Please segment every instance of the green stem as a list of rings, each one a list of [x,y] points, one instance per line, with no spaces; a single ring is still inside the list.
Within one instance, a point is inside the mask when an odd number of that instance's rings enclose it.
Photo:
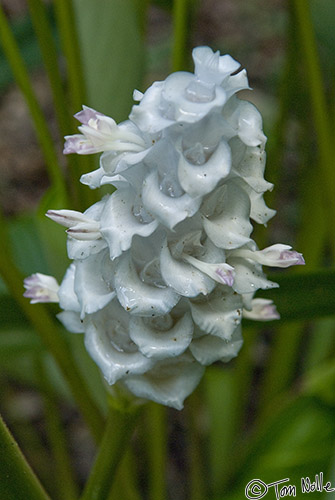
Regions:
[[[186,406],[188,426],[187,430],[188,442],[188,457],[190,474],[189,475],[190,482],[189,495],[189,500],[202,500],[209,497],[208,490],[208,477],[206,477],[205,471],[207,472],[209,468],[205,468],[206,460],[206,454],[204,457],[203,435],[201,431],[202,426],[198,424],[199,415],[201,416],[201,406],[203,393],[201,393],[202,385],[189,398]]]
[[[39,429],[35,425],[36,423],[27,418],[26,414],[20,415],[16,414],[11,403],[17,396],[17,387],[12,387],[5,376],[0,388],[1,394],[1,405],[3,409],[4,418],[10,423],[11,431],[22,450],[24,450],[24,456],[31,467],[36,473],[43,487],[48,486],[47,494],[51,495],[55,491],[54,487],[50,483],[50,456],[44,442]]]
[[[148,429],[147,440],[149,456],[149,500],[166,500],[166,469],[167,447],[166,408],[163,406],[152,402],[147,408],[147,420],[146,424]]]
[[[36,132],[45,160],[47,166],[50,179],[53,185],[61,192],[65,195],[66,191],[66,186],[62,172],[48,127],[45,119],[34,92],[24,63],[6,17],[0,3],[0,39],[2,42],[4,52],[12,69],[15,79],[23,94],[29,109],[35,128]]]
[[[0,498],[8,500],[39,500],[50,500],[48,496],[39,482],[20,450],[16,442],[6,426],[0,415],[0,474],[1,478],[0,485]]]
[[[132,435],[142,407],[138,407],[127,410],[111,407],[106,427],[97,456],[90,475],[84,490],[81,500],[107,500],[109,496],[118,467],[125,451],[127,445]]]
[[[189,0],[174,0],[173,7],[173,13],[174,33],[173,38],[172,61],[172,71],[178,71],[185,69],[187,43],[187,39],[188,7]]]
[[[76,26],[76,22],[73,9],[72,0],[55,0],[54,4],[57,20],[57,24],[61,40],[63,52],[66,60],[68,81],[72,107],[72,112],[78,111],[85,102],[87,97],[84,82],[84,76],[82,67],[80,49]]]
[[[297,323],[288,322],[286,325],[279,328],[274,331],[274,341],[272,347],[272,355],[269,357],[267,370],[265,374],[264,379],[259,406],[260,412],[260,418],[262,418],[262,412],[267,410],[269,403],[285,390],[289,387],[294,377],[301,340],[301,336],[303,329],[301,322]]]
[[[57,119],[60,132],[62,136],[68,135],[75,131],[72,117],[69,108],[68,100],[64,90],[62,78],[59,68],[57,48],[52,35],[52,27],[48,19],[45,3],[41,0],[28,0],[29,9],[43,59],[44,64],[49,80],[53,98],[55,112]],[[86,208],[80,199],[81,191],[78,179],[80,175],[79,168],[79,158],[75,155],[71,155],[66,158],[70,171],[70,177],[66,180],[70,181],[69,189],[71,193],[71,200],[73,207],[79,210]]]
[[[314,117],[314,121],[319,150],[321,174],[323,178],[325,195],[326,195],[331,219],[335,221],[335,169],[333,168],[334,148],[333,143],[332,124],[327,104],[325,91],[322,80],[322,76],[310,8],[308,0],[291,0],[293,9],[292,10],[298,30],[306,74],[311,100],[311,105]]]
[[[132,449],[128,448],[125,454],[122,459],[116,476],[112,488],[110,496],[109,494],[108,500],[120,500],[122,497],[122,500],[141,500],[141,496],[138,490],[137,480],[136,476],[137,468],[137,456],[134,455],[134,451]]]
[[[68,451],[65,437],[57,405],[55,399],[54,390],[50,382],[48,372],[43,364],[43,362],[40,358],[36,360],[37,375],[42,391],[42,395],[44,403],[44,409],[47,432],[55,464],[55,473],[57,477],[62,478],[56,485],[59,492],[59,497],[63,500],[74,500],[79,497],[79,493],[72,472],[72,467]]]
[[[23,297],[23,277],[12,260],[10,252],[10,247],[6,231],[5,222],[0,215],[0,235],[2,242],[2,251],[0,254],[0,273],[10,292],[36,331],[40,336],[45,345],[55,359],[65,379],[68,383],[74,397],[93,435],[98,442],[100,438],[104,424],[104,420],[87,387],[86,383],[77,367],[71,351],[67,343],[61,334],[59,329],[51,318],[45,306],[41,304],[30,305],[27,299]]]
[[[52,27],[47,14],[45,3],[41,0],[28,0],[28,3],[35,32],[36,33],[44,64],[50,84],[52,92],[55,110],[60,131],[62,135],[68,134],[71,130],[73,125],[68,110],[67,99],[63,87],[62,77],[59,70],[58,55],[57,50],[52,33]]]
[[[78,34],[72,0],[55,0],[54,4],[57,21],[57,25],[60,36],[63,53],[66,61],[67,79],[70,97],[70,114],[72,115],[80,110],[83,104],[87,104],[87,93],[85,83],[85,77],[83,68]],[[82,210],[86,209],[88,205],[97,201],[97,194],[94,190],[90,190],[85,186],[79,185],[79,180],[82,174],[96,169],[96,165],[95,158],[91,156],[81,156],[80,159],[73,155],[70,155],[69,159],[71,188],[76,195],[79,206]],[[67,134],[71,133],[72,127],[67,132]]]

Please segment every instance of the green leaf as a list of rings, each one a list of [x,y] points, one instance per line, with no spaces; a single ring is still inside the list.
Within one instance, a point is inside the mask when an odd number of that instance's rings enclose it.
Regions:
[[[0,329],[6,328],[7,329],[18,327],[22,328],[28,325],[26,318],[17,304],[14,299],[10,296],[4,293],[0,295]]]
[[[45,500],[49,499],[21,452],[13,437],[10,433],[2,419],[0,417],[0,475],[1,479],[0,484],[0,498],[4,500]]]
[[[322,47],[323,51],[322,55],[327,56],[325,67],[324,67],[326,71],[328,66],[328,68],[334,69],[334,60],[332,56],[335,48],[335,33],[334,29],[335,9],[335,4],[333,0],[310,0],[311,7],[311,11],[313,18],[313,23],[317,38]]]
[[[144,69],[144,46],[140,18],[138,14],[138,5],[132,0],[79,0],[74,0],[79,39],[82,50],[82,60],[88,95],[88,105],[112,117],[118,121],[126,118],[133,103],[132,98],[133,90],[142,86],[142,81]]]
[[[42,65],[42,59],[34,33],[32,23],[29,16],[22,16],[11,23],[12,30],[26,64],[29,69],[34,69]],[[13,82],[13,76],[12,72],[1,47],[0,48],[0,95],[4,92],[9,84]],[[50,7],[47,7],[49,20],[52,25],[52,34],[56,40],[55,25]]]
[[[297,400],[280,412],[262,432],[258,438],[248,446],[245,461],[240,457],[238,469],[232,478],[227,495],[221,496],[222,500],[239,500],[244,497],[245,488],[249,481],[258,478],[266,484],[289,477],[289,481],[283,485],[296,485],[297,499],[302,495],[301,488],[301,478],[309,477],[313,483],[316,474],[324,473],[325,482],[330,479],[327,475],[329,464],[334,452],[335,430],[334,424],[335,410],[321,403],[317,398],[308,397]],[[314,492],[313,497],[317,499],[323,498],[323,492]],[[268,495],[275,498],[273,486]]]
[[[308,320],[326,316],[330,316],[335,314],[335,270],[324,269],[320,271],[301,275],[293,274],[275,274],[270,276],[270,279],[278,283],[280,287],[276,289],[258,292],[258,296],[271,299],[274,301],[281,316],[279,322],[283,322],[287,320]]]

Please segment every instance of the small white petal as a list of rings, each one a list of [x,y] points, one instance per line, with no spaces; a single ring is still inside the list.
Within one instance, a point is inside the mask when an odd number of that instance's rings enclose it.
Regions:
[[[129,127],[116,124],[115,120],[85,106],[82,111],[74,115],[82,124],[78,128],[82,135],[78,134],[65,137],[64,154],[74,153],[81,154],[89,154],[111,150],[118,151],[142,151],[145,147],[145,143],[142,138]]]
[[[242,178],[252,189],[258,193],[263,193],[273,189],[273,185],[264,179],[264,175],[266,156],[264,148],[245,146],[236,136],[230,143],[232,151],[234,168],[232,169],[232,173]]]
[[[64,210],[47,210],[46,216],[61,225],[65,227],[69,228],[78,224],[81,223],[93,224],[95,221],[84,214],[78,211],[70,210],[62,209]]]
[[[262,130],[262,118],[258,110],[254,105],[247,101],[241,101],[239,106],[238,127],[238,135],[244,143],[248,146],[257,146],[266,142],[266,138]]]
[[[136,193],[128,187],[128,189],[119,189],[111,195],[101,215],[100,226],[101,233],[107,242],[109,247],[111,259],[114,259],[120,255],[131,247],[133,236],[139,235],[143,237],[147,237],[155,231],[159,223],[151,217],[151,222],[147,223],[141,222],[141,218],[134,215],[134,205],[136,197]]]
[[[77,295],[74,290],[75,263],[71,263],[65,274],[61,284],[58,292],[60,308],[77,312],[81,311],[80,310],[80,306]]]
[[[74,333],[84,333],[84,327],[83,320],[80,319],[80,317],[79,313],[72,311],[67,310],[57,314],[58,319],[69,332]]]
[[[301,253],[294,251],[291,246],[282,244],[275,244],[262,250],[257,251],[253,251],[248,249],[244,249],[238,250],[234,252],[234,256],[238,256],[247,258],[255,261],[263,265],[285,268],[294,265],[304,265],[305,263],[304,259]]]
[[[85,327],[85,345],[89,353],[101,370],[107,382],[111,385],[120,379],[129,375],[138,375],[144,373],[154,365],[154,362],[141,354],[130,340],[128,334],[127,315],[115,301],[97,315],[89,318]]]
[[[171,254],[167,246],[162,249],[160,256],[160,263],[161,273],[165,283],[181,295],[187,297],[194,297],[200,294],[206,295],[212,291],[215,286],[215,281],[206,274],[196,269],[193,265],[174,259]]]
[[[280,316],[272,300],[259,298],[257,298],[252,300],[251,305],[251,310],[243,309],[243,317],[248,319],[260,321],[268,321],[278,319],[280,319]]]
[[[239,325],[235,330],[235,331],[230,341],[226,341],[214,336],[206,335],[193,341],[190,347],[190,350],[195,358],[202,364],[206,366],[211,364],[217,361],[228,362],[237,355],[242,346],[243,342],[241,332],[241,328]]]
[[[140,91],[136,89],[133,92],[133,99],[134,101],[138,101],[138,103],[142,99],[144,94]]]
[[[161,95],[160,106],[161,114],[165,117],[174,121],[185,123],[194,123],[199,121],[216,108],[223,106],[227,98],[224,89],[210,82],[208,86],[205,81],[200,81],[197,77],[190,73],[184,72],[178,72],[170,75],[165,80]]]
[[[234,181],[228,181],[222,188],[218,188],[223,193],[222,198],[222,202],[220,208],[220,215],[209,218],[203,216],[203,222],[204,228],[208,236],[217,247],[225,249],[233,249],[244,245],[250,241],[249,237],[253,228],[249,221],[250,209],[250,202],[248,194]]]
[[[156,171],[152,171],[143,182],[142,198],[144,206],[149,213],[150,213],[164,225],[170,229],[173,229],[177,224],[185,219],[194,215],[201,205],[201,199],[193,199],[187,193],[179,197],[172,197],[164,195],[162,191],[159,188],[158,175]]]
[[[232,253],[232,257],[228,257],[229,263],[235,268],[235,280],[232,288],[239,294],[245,294],[254,292],[260,289],[267,289],[276,288],[280,285],[271,281],[267,280],[265,275],[262,271],[260,264],[255,263],[240,257],[235,257]]]
[[[85,185],[87,185],[92,189],[94,189],[100,187],[102,179],[106,174],[103,168],[98,168],[98,169],[86,174],[83,174],[80,179],[80,182]]]
[[[249,195],[251,205],[250,216],[253,220],[260,224],[265,224],[276,214],[276,210],[270,209],[272,208],[267,207],[263,198],[263,194],[255,192],[249,185],[245,184],[245,190]]]
[[[231,154],[230,149],[226,141],[221,140],[221,141],[216,149],[209,159],[201,164],[194,164],[189,162],[183,153],[180,157],[178,168],[178,175],[179,181],[183,189],[192,197],[203,196],[213,190],[220,180],[224,178],[229,174],[231,166]]]
[[[152,320],[136,317],[131,318],[129,326],[129,334],[131,339],[138,345],[139,349],[146,357],[156,359],[162,359],[179,356],[186,350],[192,340],[193,328],[193,320],[188,312],[173,326],[168,328],[169,324],[164,328],[164,320],[167,324],[165,317],[159,318],[160,322],[158,326],[154,322],[158,320]]]
[[[128,377],[124,379],[124,383],[131,392],[139,397],[151,400],[161,404],[175,408],[179,410],[183,409],[183,403],[186,397],[192,393],[200,381],[204,372],[204,367],[197,363],[191,355],[186,353],[176,358],[170,358],[167,360],[158,361],[153,369],[142,375],[134,377]]]
[[[71,237],[80,241],[93,241],[97,240],[101,238],[100,225],[98,222],[94,222],[90,223],[84,222],[86,223],[78,223],[74,226],[66,230],[66,233]]]
[[[246,89],[250,90],[250,88],[248,80],[247,73],[245,69],[241,70],[241,71],[234,75],[229,76],[224,82],[224,88],[227,94],[227,98],[229,99],[232,95],[241,90],[246,90]]]
[[[58,282],[54,277],[40,273],[36,273],[24,279],[24,286],[26,290],[23,295],[27,298],[31,298],[30,303],[33,304],[38,303],[59,302],[58,294],[59,286]]]
[[[169,312],[177,303],[180,297],[170,288],[159,288],[143,283],[139,278],[132,260],[128,252],[122,255],[117,262],[114,280],[114,286],[119,301],[123,308],[133,314],[146,317],[160,316]]]
[[[103,114],[85,105],[82,106],[83,109],[75,114],[74,117],[83,124],[88,125],[90,121],[91,120],[95,120],[99,117],[104,116]]]
[[[208,46],[204,46],[193,48],[192,55],[195,66],[194,72],[200,81],[211,82],[217,85],[221,84],[225,77],[236,71],[241,65],[229,55],[220,56],[220,52],[218,51],[214,53]]]
[[[214,292],[214,294],[201,302],[190,302],[192,315],[193,319],[200,329],[209,334],[220,337],[225,340],[230,340],[232,335],[236,328],[240,324],[242,317],[242,298],[237,294],[232,293]]]
[[[75,264],[74,283],[74,291],[78,299],[80,305],[81,317],[82,319],[86,314],[90,314],[103,308],[114,298],[115,293],[111,288],[104,280],[102,275],[103,265],[106,261],[107,253],[104,251],[98,254],[93,255],[84,260],[77,260]]]
[[[219,283],[230,286],[232,286],[234,279],[235,272],[233,267],[226,263],[210,263],[199,260],[191,256],[184,254],[183,259]]]

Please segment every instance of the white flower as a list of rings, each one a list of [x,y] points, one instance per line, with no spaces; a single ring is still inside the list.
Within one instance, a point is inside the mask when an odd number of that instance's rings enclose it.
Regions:
[[[24,286],[26,289],[24,296],[31,299],[30,302],[33,304],[37,303],[50,302],[59,302],[58,295],[59,285],[57,281],[54,277],[46,275],[40,273],[36,273],[24,279]]]
[[[77,128],[83,134],[79,134],[65,137],[66,141],[64,147],[64,154],[76,153],[79,154],[89,154],[112,150],[116,152],[121,152],[125,151],[132,152],[142,151],[145,147],[145,142],[140,136],[121,125],[117,125],[113,119],[102,114],[84,105],[82,111],[76,113],[75,118],[83,124]]]
[[[136,396],[181,409],[185,398],[192,392],[202,377],[205,366],[217,361],[227,362],[237,355],[242,345],[241,321],[243,317],[256,320],[272,320],[280,317],[272,301],[254,297],[257,290],[274,288],[279,285],[268,280],[261,265],[283,267],[304,264],[303,256],[286,245],[278,244],[259,250],[252,238],[252,220],[264,225],[276,213],[265,205],[263,194],[274,186],[264,179],[266,137],[263,133],[261,115],[253,105],[236,97],[236,92],[249,87],[245,69],[233,75],[240,65],[228,55],[222,56],[207,47],[199,47],[193,50],[195,73],[178,72],[153,85],[143,94],[136,91],[133,98],[140,103],[134,105],[128,120],[118,125],[111,119],[85,106],[75,117],[81,122],[80,135],[66,137],[65,153],[76,152],[80,154],[103,152],[98,169],[81,177],[81,181],[92,188],[110,184],[118,189],[82,213],[69,210],[50,210],[46,215],[67,228],[69,257],[73,260],[59,288],[53,281],[37,280],[35,275],[26,281],[27,295],[35,301],[50,300],[58,301],[62,310],[58,317],[70,332],[84,333],[86,347],[110,385],[116,384]]]

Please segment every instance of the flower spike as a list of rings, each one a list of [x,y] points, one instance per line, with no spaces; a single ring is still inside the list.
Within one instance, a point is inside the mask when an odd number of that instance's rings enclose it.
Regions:
[[[68,235],[67,250],[71,263],[60,286],[53,278],[37,274],[25,280],[26,295],[33,302],[58,301],[61,310],[57,317],[71,333],[84,333],[86,349],[99,367],[107,383],[137,396],[182,410],[184,399],[195,389],[208,365],[217,361],[226,362],[237,356],[242,346],[242,317],[258,321],[276,320],[280,317],[272,300],[255,297],[256,291],[276,288],[277,284],[267,279],[262,266],[286,267],[304,264],[303,256],[288,245],[274,244],[260,251],[252,238],[253,222],[265,225],[276,213],[264,203],[263,195],[274,186],[264,179],[266,138],[262,129],[262,118],[255,106],[237,97],[237,91],[250,88],[245,70],[237,72],[240,65],[231,56],[213,52],[208,46],[193,49],[194,72],[175,72],[160,82],[156,82],[143,93],[135,91],[132,98],[136,101],[126,122],[118,124],[111,118],[86,106],[74,116],[80,122],[79,133],[65,138],[64,153],[88,154],[102,152],[99,168],[82,176],[80,181],[91,188],[111,185],[118,188],[82,213],[71,210],[49,210],[46,216],[65,227]]]

